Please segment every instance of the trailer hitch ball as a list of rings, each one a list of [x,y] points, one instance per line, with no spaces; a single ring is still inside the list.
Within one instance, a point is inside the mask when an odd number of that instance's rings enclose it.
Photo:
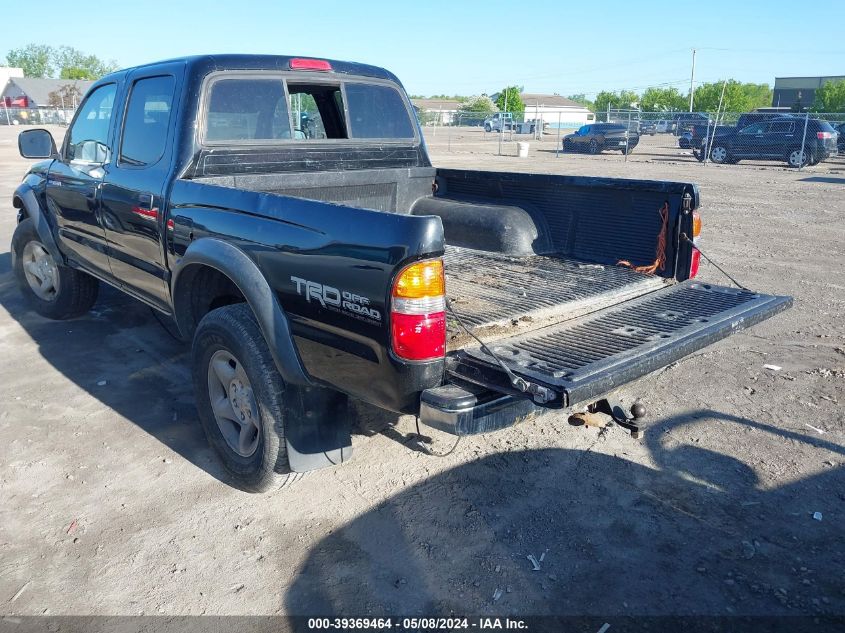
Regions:
[[[645,406],[642,402],[638,400],[631,406],[630,411],[634,419],[640,419],[646,416],[646,410]]]

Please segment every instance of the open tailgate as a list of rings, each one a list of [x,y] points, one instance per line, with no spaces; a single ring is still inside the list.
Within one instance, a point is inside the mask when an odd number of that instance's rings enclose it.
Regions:
[[[678,360],[737,331],[762,321],[790,307],[792,297],[767,295],[695,281],[686,281],[593,313],[583,317],[491,343],[489,347],[513,373],[533,383],[547,388],[555,396],[540,404],[550,407],[562,407],[589,402],[629,382]],[[505,373],[496,361],[479,345],[453,354],[448,371],[455,377],[505,393],[516,394]]]

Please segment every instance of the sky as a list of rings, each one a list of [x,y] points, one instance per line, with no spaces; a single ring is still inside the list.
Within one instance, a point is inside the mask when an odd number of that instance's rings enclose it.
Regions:
[[[142,0],[131,2],[72,3],[43,0],[36,2],[7,2],[2,14],[0,54],[31,42],[71,46],[126,67],[183,55],[230,52],[311,56],[367,63],[388,68],[398,76],[410,94],[492,94],[506,85],[523,85],[525,92],[593,95],[601,89],[639,91],[651,86],[676,86],[684,94],[689,89],[692,49],[696,47],[696,84],[728,78],[772,85],[776,76],[845,75],[845,0],[815,0],[805,11],[792,0],[714,0],[691,2],[676,0],[527,1],[403,0],[246,0],[219,2],[212,0]]]

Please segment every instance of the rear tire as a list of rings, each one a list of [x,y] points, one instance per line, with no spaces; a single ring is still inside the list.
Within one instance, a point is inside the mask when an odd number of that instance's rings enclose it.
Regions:
[[[589,153],[593,155],[596,155],[600,153],[600,147],[598,143],[595,139],[592,139],[589,144]]]
[[[729,163],[732,159],[726,147],[722,145],[714,145],[711,149],[710,154],[710,158],[714,163],[721,164],[725,164]]]
[[[205,315],[197,328],[192,345],[192,370],[197,409],[201,423],[209,444],[213,447],[237,487],[249,492],[260,492],[290,484],[302,476],[290,471],[286,449],[284,411],[285,385],[277,369],[265,339],[248,304],[241,303],[218,308]]]
[[[786,160],[789,166],[795,168],[799,168],[810,164],[810,157],[809,153],[806,149],[803,151],[799,148],[793,150],[787,155]]]
[[[80,316],[89,311],[96,301],[99,287],[99,281],[83,272],[55,261],[42,241],[31,218],[27,218],[18,224],[14,232],[11,246],[14,257],[14,271],[20,290],[34,310],[42,316],[56,320],[64,320]]]

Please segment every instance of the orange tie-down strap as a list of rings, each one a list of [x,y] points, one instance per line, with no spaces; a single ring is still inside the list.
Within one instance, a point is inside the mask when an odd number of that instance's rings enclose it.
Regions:
[[[630,261],[624,260],[617,261],[617,265],[628,267],[638,272],[649,274],[653,274],[658,271],[663,271],[665,264],[669,214],[669,207],[668,202],[664,202],[664,204],[659,211],[662,221],[661,229],[658,237],[656,251],[656,258],[652,265],[638,266],[634,266]]]

